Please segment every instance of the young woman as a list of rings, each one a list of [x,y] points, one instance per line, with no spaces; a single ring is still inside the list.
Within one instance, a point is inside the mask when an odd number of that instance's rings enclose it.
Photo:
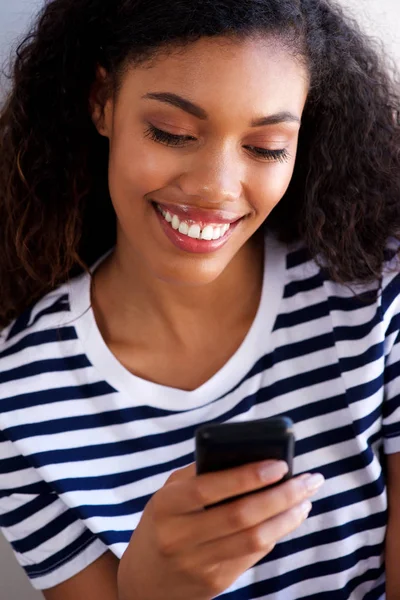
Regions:
[[[400,599],[400,290],[398,259],[400,232],[400,170],[399,95],[376,51],[337,6],[322,0],[55,0],[47,3],[35,27],[18,49],[11,90],[0,119],[0,283],[0,526],[34,585],[49,600],[188,600],[313,599]],[[200,424],[265,418],[283,414],[293,418],[296,438],[295,478],[265,491],[261,488],[282,478],[287,467],[276,460],[196,477],[194,465],[194,432]],[[204,506],[256,489],[255,493],[204,511]]]

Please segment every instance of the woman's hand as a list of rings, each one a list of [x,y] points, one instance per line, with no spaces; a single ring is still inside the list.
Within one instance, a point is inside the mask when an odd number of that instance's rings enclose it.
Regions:
[[[281,479],[287,471],[287,464],[275,461],[268,461],[264,463],[254,463],[225,471],[196,476],[194,464],[172,474],[164,486],[151,499],[144,510],[142,518],[120,563],[118,578],[120,600],[209,600],[225,591],[239,576],[271,551],[279,540],[300,526],[311,510],[311,504],[308,499],[322,485],[323,479],[320,475],[297,477],[268,490],[265,490],[204,511],[205,506],[242,494],[260,489]]]

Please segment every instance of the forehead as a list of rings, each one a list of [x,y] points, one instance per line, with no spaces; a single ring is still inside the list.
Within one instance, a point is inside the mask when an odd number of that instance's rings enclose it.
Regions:
[[[235,40],[227,38],[204,38],[180,48],[161,53],[150,61],[139,66],[131,67],[125,75],[125,83],[128,90],[137,95],[152,91],[174,92],[182,95],[201,105],[210,114],[225,104],[225,110],[236,107],[248,107],[247,113],[253,110],[260,112],[289,109],[301,111],[306,99],[309,84],[308,72],[303,60],[293,55],[278,38],[272,38]]]

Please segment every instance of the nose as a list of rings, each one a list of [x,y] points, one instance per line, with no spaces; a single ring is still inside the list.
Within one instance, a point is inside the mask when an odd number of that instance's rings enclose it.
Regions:
[[[212,152],[196,152],[191,158],[190,163],[186,165],[186,169],[179,177],[177,182],[182,192],[187,196],[194,196],[199,197],[207,202],[221,204],[239,200],[243,192],[243,180],[244,172],[243,167],[237,157],[232,152],[226,151]]]

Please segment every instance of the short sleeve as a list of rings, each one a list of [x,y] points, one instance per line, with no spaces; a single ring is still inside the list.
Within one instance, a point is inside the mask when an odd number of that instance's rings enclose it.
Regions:
[[[33,586],[39,590],[48,589],[69,579],[84,569],[106,552],[107,548],[86,526],[38,474],[36,470],[16,450],[15,445],[4,437],[0,430],[0,529],[13,548],[15,556],[28,575]]]
[[[394,272],[387,276],[382,292],[382,310],[385,329],[385,361],[384,384],[383,429],[383,438],[384,450],[386,454],[390,454],[400,452],[400,273]]]

